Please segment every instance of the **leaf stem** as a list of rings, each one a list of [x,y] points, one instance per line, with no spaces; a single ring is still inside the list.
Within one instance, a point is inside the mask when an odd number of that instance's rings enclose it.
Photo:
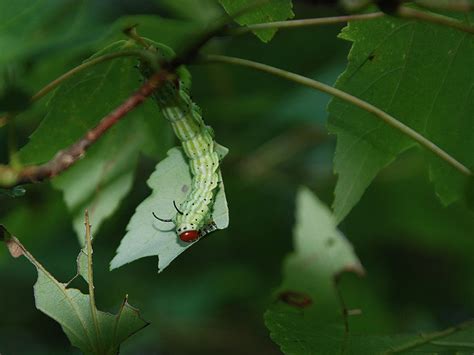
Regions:
[[[46,85],[31,97],[31,102],[34,102],[44,97],[65,81],[84,70],[101,63],[118,58],[123,57],[136,56],[148,62],[155,69],[157,69],[157,61],[153,53],[143,50],[135,50],[125,50],[107,54],[90,59],[63,74]],[[16,113],[7,113],[0,117],[0,128],[9,122],[12,118],[16,116]]]
[[[54,177],[67,169],[82,157],[90,146],[97,141],[100,137],[129,112],[139,105],[158,88],[173,75],[166,70],[161,70],[152,75],[149,80],[145,83],[119,106],[103,118],[98,125],[87,132],[81,139],[64,150],[60,151],[49,161],[41,165],[28,166],[20,170],[14,169],[12,166],[0,165],[0,186],[5,187],[13,187],[21,184],[39,182]]]
[[[60,318],[52,314],[49,311],[38,304],[35,307],[58,322],[70,332],[83,341],[88,342],[93,349],[95,348],[94,343],[90,336],[86,323],[82,316],[77,304],[76,304],[68,293],[64,284],[55,279],[53,275],[47,271],[43,265],[37,260],[34,257],[21,243],[18,239],[10,234],[4,227],[0,225],[0,239],[5,241],[10,252],[13,257],[25,256],[35,267],[38,273],[38,278],[34,286],[35,292],[37,287],[39,287],[38,282],[40,278],[40,274],[43,273],[56,288],[62,293],[77,317],[87,339],[84,339],[80,333],[78,333],[72,328],[63,323],[61,323]],[[13,249],[14,253],[11,253]]]
[[[102,339],[100,327],[98,319],[97,310],[95,300],[95,290],[93,276],[93,261],[92,257],[93,251],[92,246],[91,227],[89,222],[89,218],[88,209],[85,212],[85,227],[86,233],[85,238],[87,253],[87,264],[88,284],[90,303],[90,308],[93,321],[96,332],[98,345],[102,348]]]
[[[414,3],[418,6],[429,9],[435,9],[449,11],[468,12],[474,10],[474,3],[470,3],[470,0],[456,2],[440,0],[415,0]]]
[[[414,349],[420,346],[431,342],[434,340],[441,339],[454,333],[458,331],[461,331],[465,329],[474,325],[474,321],[471,320],[454,326],[441,331],[436,332],[428,334],[420,334],[420,339],[415,340],[410,342],[406,344],[389,350],[382,353],[383,354],[388,354],[399,353],[404,352],[411,349]]]
[[[344,23],[350,21],[367,20],[381,17],[385,15],[383,12],[372,12],[374,13],[329,17],[304,19],[283,21],[279,21],[255,24],[242,27],[233,28],[226,31],[226,34],[234,35],[238,35],[261,29],[280,29],[302,27],[323,25],[330,24]]]
[[[107,54],[88,60],[74,68],[70,70],[48,84],[36,93],[32,97],[31,101],[36,101],[40,99],[46,95],[62,83],[71,77],[84,70],[96,65],[116,58],[134,56],[139,57],[153,65],[156,63],[155,56],[151,53],[144,50],[125,50]],[[155,65],[154,69],[157,69]]]
[[[103,118],[98,125],[87,132],[81,139],[64,150],[57,153],[55,157],[46,163],[41,165],[28,166],[20,170],[8,165],[0,165],[0,187],[9,188],[28,183],[40,182],[53,177],[63,172],[82,157],[87,149],[94,143],[110,128],[129,112],[139,105],[166,81],[175,79],[175,71],[180,65],[190,63],[202,47],[217,34],[222,32],[230,20],[220,20],[218,25],[200,36],[183,50],[171,62],[158,63],[154,55],[145,50],[134,50],[117,52],[95,58],[73,69],[51,83],[34,95],[35,100],[44,96],[60,83],[79,71],[103,61],[122,56],[138,55],[148,61],[155,72],[141,87],[113,111]],[[261,0],[251,6],[253,7],[265,3],[269,0]],[[8,117],[0,117],[0,126],[7,121]],[[250,9],[250,6],[237,14],[239,15]],[[157,69],[159,63],[161,68]]]
[[[265,72],[297,83],[325,93],[350,103],[372,114],[387,124],[421,145],[465,175],[472,176],[471,170],[457,160],[448,153],[426,138],[419,133],[379,108],[367,102],[348,93],[318,81],[287,71],[264,64],[244,59],[220,55],[207,55],[201,61],[211,63],[221,63],[237,65]]]
[[[411,19],[435,24],[453,28],[467,33],[474,34],[474,26],[469,25],[453,18],[435,13],[425,11],[421,11],[411,7],[402,6],[398,9],[397,14],[400,18]]]
[[[255,24],[236,28],[229,29],[224,33],[231,35],[238,35],[247,33],[252,31],[266,29],[282,29],[303,27],[324,25],[342,23],[353,21],[369,20],[385,16],[384,12],[374,12],[372,13],[351,15],[319,18],[301,19],[297,20],[279,21]],[[396,15],[402,18],[426,22],[449,27],[468,33],[474,34],[474,27],[450,17],[426,11],[421,11],[411,7],[402,6],[398,10]]]

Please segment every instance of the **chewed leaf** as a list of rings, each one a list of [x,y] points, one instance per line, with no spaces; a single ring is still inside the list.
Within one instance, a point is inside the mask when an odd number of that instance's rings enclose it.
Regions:
[[[219,0],[219,1],[226,11],[226,12],[232,16],[240,11],[244,11],[244,13],[236,18],[236,22],[243,26],[253,24],[264,22],[280,21],[295,17],[292,8],[292,0],[275,0],[259,3],[253,0]],[[263,29],[253,31],[255,35],[259,37],[264,42],[269,42],[273,37],[277,31],[277,29]]]
[[[339,353],[338,349],[342,351],[342,345],[345,333],[343,316],[345,312],[340,303],[335,284],[336,277],[343,271],[352,271],[361,275],[364,271],[351,245],[337,228],[335,220],[328,209],[307,188],[301,188],[298,194],[297,203],[297,219],[294,231],[294,240],[295,250],[285,261],[283,272],[283,281],[276,295],[276,301],[265,314],[265,322],[271,333],[272,338],[286,354],[302,354],[313,353],[317,349],[317,353]]]
[[[72,344],[80,349],[83,353],[92,354],[117,354],[121,343],[138,331],[149,324],[140,317],[139,311],[128,304],[126,296],[116,315],[99,311],[95,307],[94,294],[84,294],[78,289],[70,288],[65,284],[58,281],[31,255],[21,243],[0,225],[0,239],[6,243],[11,254],[15,257],[24,256],[37,268],[38,278],[34,286],[35,304],[38,309],[59,323]],[[85,274],[92,275],[92,251],[89,258],[82,250],[78,260],[78,268],[80,259],[82,266],[86,267]],[[89,290],[93,290],[94,286],[90,283]],[[89,243],[88,250],[93,251]],[[86,255],[84,261],[82,255]]]
[[[186,198],[191,187],[191,176],[187,162],[180,148],[172,148],[168,153],[168,157],[159,163],[147,183],[154,192],[138,206],[127,227],[127,233],[123,239],[111,264],[111,269],[115,269],[125,264],[147,256],[158,256],[158,270],[161,271],[166,267],[179,255],[192,245],[179,240],[173,224],[159,221],[153,217],[152,212],[164,219],[172,218],[176,212],[173,204],[173,200],[178,204]],[[222,178],[216,195],[212,217],[218,229],[226,229],[229,222],[228,210]],[[225,148],[218,145],[217,150],[222,157],[227,153]]]
[[[474,167],[474,129],[472,117],[474,112],[473,88],[474,84],[474,73],[471,69],[474,52],[474,41],[472,36],[445,26],[424,23],[419,21],[408,21],[390,16],[369,21],[352,22],[342,32],[340,37],[352,41],[348,66],[338,79],[335,87],[367,101],[392,115],[443,149],[467,167]],[[393,128],[376,120],[372,114],[339,99],[333,99],[328,107],[330,132],[337,135],[337,145],[334,160],[334,170],[339,175],[335,191],[334,209],[336,218],[340,221],[348,214],[380,171],[395,160],[401,153],[414,146],[414,142]],[[463,198],[467,179],[444,161],[428,154],[430,177],[442,202],[447,205]],[[474,14],[463,15],[462,20],[468,23],[474,21]]]
[[[147,136],[162,124],[152,116],[144,114],[144,105],[130,113],[130,118],[115,125],[88,151],[84,158],[53,180],[53,186],[63,192],[64,199],[73,218],[73,227],[83,245],[83,210],[88,209],[91,215],[91,220],[97,232],[102,223],[117,209],[122,200],[131,189],[134,171],[140,152],[147,142]],[[139,74],[135,67],[137,60],[131,56],[101,63],[75,75],[58,87],[49,102],[47,114],[38,128],[32,135],[30,141],[20,150],[20,155],[24,162],[37,163],[48,160],[58,151],[72,144],[98,123],[102,118],[125,100],[139,85]],[[116,41],[95,54],[90,59],[135,47],[131,41]],[[148,125],[145,117],[151,117],[157,122],[155,126]]]

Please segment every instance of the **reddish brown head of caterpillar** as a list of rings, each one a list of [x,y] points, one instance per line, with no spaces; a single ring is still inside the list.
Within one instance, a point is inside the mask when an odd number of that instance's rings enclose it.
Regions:
[[[305,308],[311,306],[313,302],[310,296],[300,292],[292,291],[284,291],[278,294],[278,299],[287,304],[298,308]]]
[[[188,230],[179,234],[179,237],[181,241],[191,243],[189,242],[193,242],[196,240],[200,237],[200,232],[196,230]]]

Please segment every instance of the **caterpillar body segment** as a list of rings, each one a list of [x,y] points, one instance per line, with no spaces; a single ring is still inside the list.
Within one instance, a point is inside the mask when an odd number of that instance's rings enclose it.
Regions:
[[[185,201],[180,204],[179,209],[182,213],[178,213],[173,220],[176,226],[177,233],[182,241],[191,242],[216,229],[215,225],[211,219],[212,208],[218,183],[220,179],[219,158],[213,136],[213,131],[205,125],[202,119],[200,110],[192,101],[187,92],[174,83],[169,82],[153,94],[165,118],[170,122],[177,137],[181,142],[183,150],[189,160],[189,165],[192,176],[192,182],[190,191]]]

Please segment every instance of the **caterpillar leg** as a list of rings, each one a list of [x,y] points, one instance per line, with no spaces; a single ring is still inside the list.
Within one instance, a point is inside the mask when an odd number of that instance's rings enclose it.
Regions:
[[[161,221],[164,222],[173,222],[173,220],[171,219],[163,219],[159,217],[153,212],[152,213],[152,214],[156,219]]]
[[[202,237],[217,230],[218,228],[215,222],[213,221],[211,221],[203,227],[200,231],[200,237]]]
[[[176,204],[175,200],[173,200],[173,204],[177,212],[181,215],[183,215],[183,212],[179,210],[179,209]]]

